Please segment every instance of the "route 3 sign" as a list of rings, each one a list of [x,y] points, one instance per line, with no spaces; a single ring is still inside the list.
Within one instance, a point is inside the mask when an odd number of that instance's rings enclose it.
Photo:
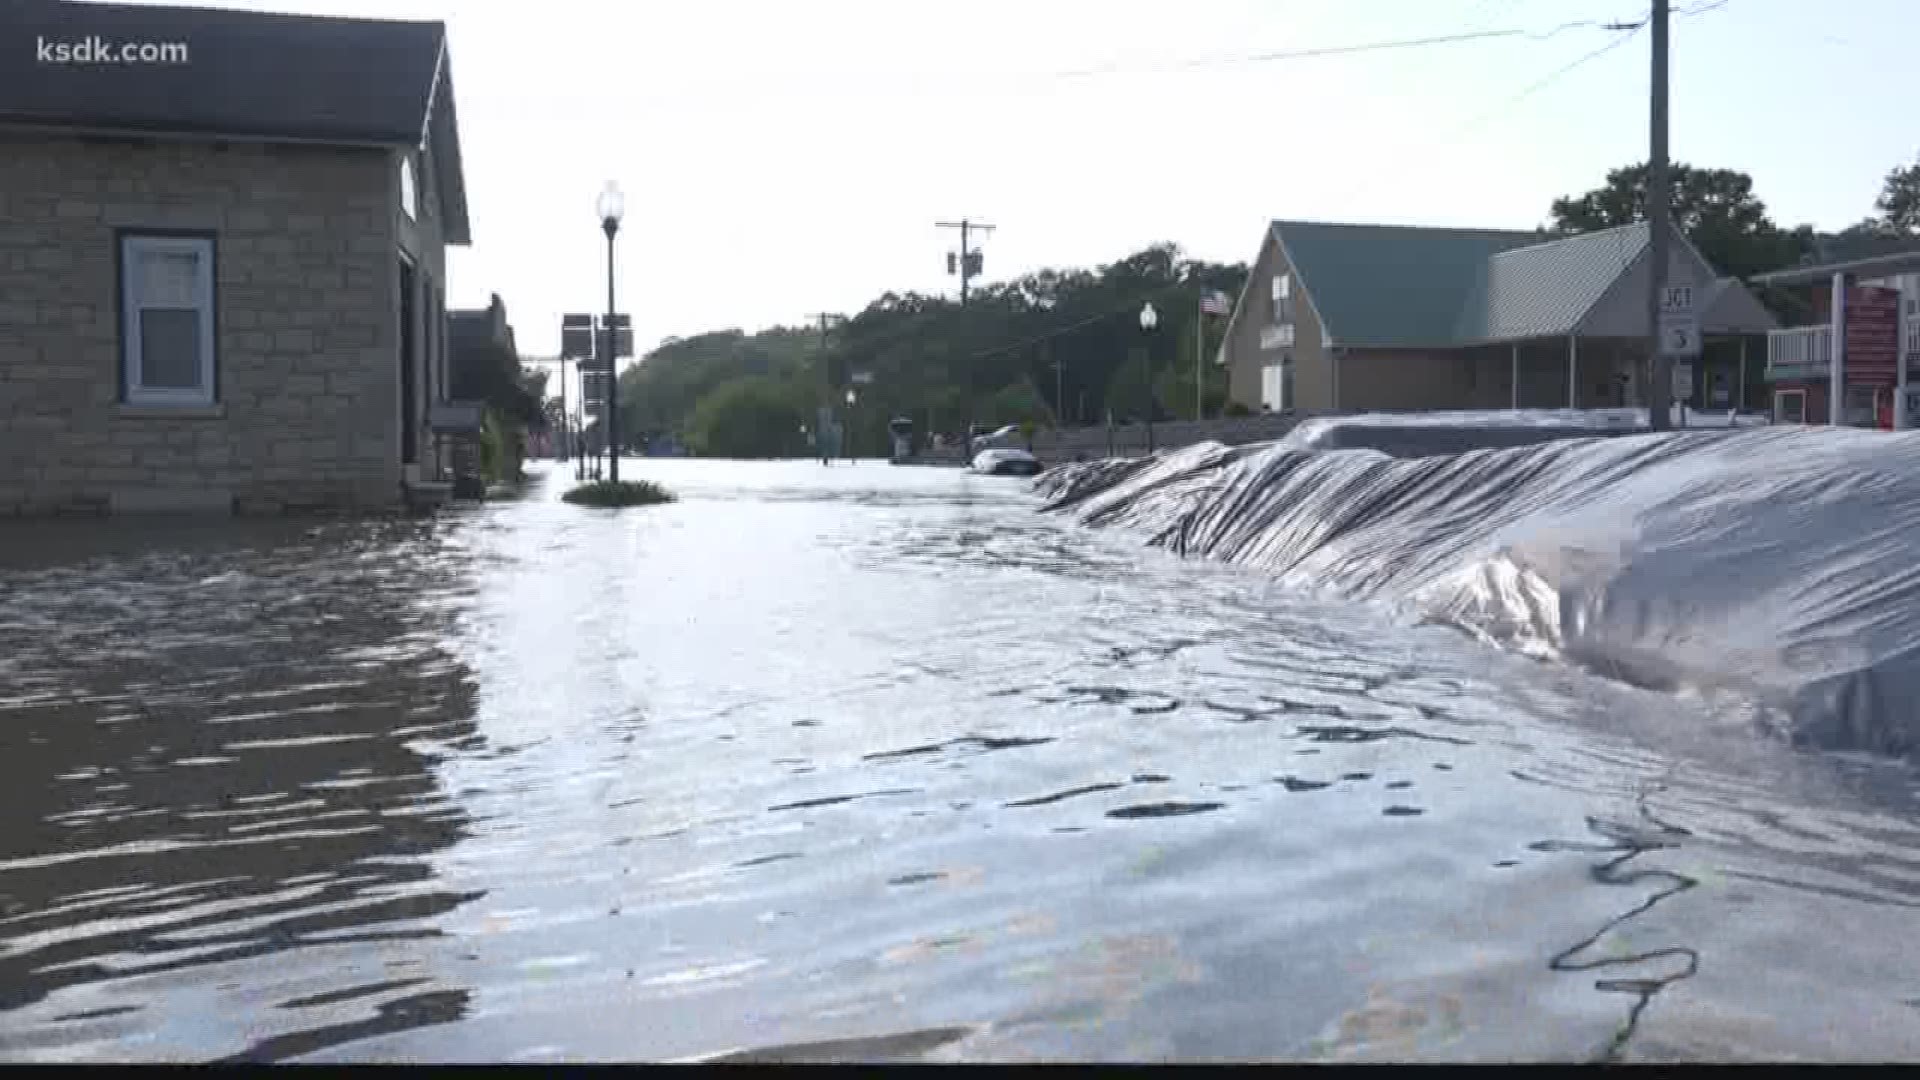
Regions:
[[[1701,334],[1699,318],[1694,306],[1692,285],[1688,284],[1670,284],[1661,289],[1658,333],[1659,353],[1664,356],[1679,359],[1693,359],[1701,353]]]
[[[1677,359],[1692,359],[1701,353],[1701,336],[1699,320],[1689,312],[1684,315],[1663,314],[1660,320],[1659,333],[1661,355]]]

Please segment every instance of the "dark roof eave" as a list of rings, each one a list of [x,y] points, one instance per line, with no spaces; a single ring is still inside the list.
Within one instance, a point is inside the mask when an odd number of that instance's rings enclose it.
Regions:
[[[441,38],[423,121],[421,141],[430,146],[437,165],[435,171],[440,207],[443,242],[451,245],[471,246],[470,224],[448,46],[443,32]]]
[[[1775,286],[1815,283],[1839,273],[1863,275],[1893,274],[1920,270],[1920,249],[1911,251],[1819,265],[1795,267],[1754,275],[1748,280],[1757,284]]]
[[[464,164],[460,144],[455,104],[452,92],[450,71],[443,69],[442,76],[447,82],[444,97],[437,101],[430,125],[435,129],[436,155],[440,162],[442,227],[444,243],[462,246],[471,246],[469,211],[464,179]],[[444,123],[436,118],[444,115]]]
[[[0,113],[0,131],[39,134],[63,134],[77,136],[300,144],[382,148],[414,145],[417,136],[401,132],[314,128],[305,130],[247,130],[223,126],[107,119],[70,120]]]

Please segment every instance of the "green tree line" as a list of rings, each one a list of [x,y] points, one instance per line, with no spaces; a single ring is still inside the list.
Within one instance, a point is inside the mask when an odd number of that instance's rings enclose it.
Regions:
[[[1147,416],[1166,419],[1194,413],[1195,323],[1203,290],[1239,294],[1246,268],[1183,258],[1173,244],[1161,244],[1093,270],[1045,270],[974,289],[967,302],[917,293],[886,293],[852,316],[824,327],[779,327],[751,334],[729,329],[665,342],[621,375],[622,430],[650,437],[673,435],[696,453],[739,458],[807,455],[820,407],[830,406],[858,453],[884,453],[889,419],[909,416],[920,431],[960,432],[968,425],[1068,425]],[[1225,406],[1225,372],[1204,362],[1205,406],[1214,413]],[[1155,305],[1159,324],[1150,336],[1141,330],[1136,316],[1148,301]],[[1209,319],[1206,359],[1217,346],[1223,320]],[[845,406],[847,388],[857,389],[857,405]]]
[[[951,298],[889,291],[852,316],[824,328],[788,325],[752,333],[728,329],[665,342],[621,375],[622,432],[641,438],[673,437],[700,455],[739,457],[805,456],[823,405],[848,423],[853,449],[866,455],[885,452],[889,419],[908,416],[920,431],[958,433],[968,425],[1075,425],[1136,419],[1190,417],[1195,411],[1195,349],[1203,349],[1201,405],[1210,416],[1228,410],[1224,370],[1210,362],[1225,320],[1212,319],[1204,346],[1195,340],[1200,295],[1214,289],[1238,297],[1248,268],[1184,258],[1174,244],[1159,244],[1095,269],[1049,269],[977,288],[964,307]],[[1804,261],[1849,258],[1916,243],[1920,236],[1920,162],[1889,171],[1872,215],[1836,234],[1776,224],[1746,173],[1674,163],[1669,170],[1672,219],[1720,272],[1742,277]],[[1647,169],[1639,163],[1612,170],[1596,189],[1554,200],[1543,233],[1561,235],[1615,227],[1645,218]],[[1787,322],[1801,321],[1803,299],[1764,290],[1760,296]],[[1152,335],[1142,333],[1136,314],[1150,300],[1160,321]],[[843,394],[861,372],[857,405],[847,410]]]

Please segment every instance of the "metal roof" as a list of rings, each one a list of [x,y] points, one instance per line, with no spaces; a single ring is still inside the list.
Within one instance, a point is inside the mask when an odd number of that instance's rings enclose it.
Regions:
[[[466,244],[468,227],[443,23],[322,17],[239,10],[57,0],[5,0],[7,32],[0,64],[0,125],[262,141],[304,141],[416,147],[432,142],[448,241]],[[110,43],[183,43],[188,59],[180,63],[49,63],[38,60],[39,42],[81,42],[95,37]]]
[[[1820,265],[1800,266],[1754,275],[1751,280],[1760,284],[1777,286],[1814,283],[1829,279],[1838,272],[1864,277],[1873,277],[1912,272],[1920,269],[1920,248],[1910,250]]]
[[[1460,313],[1455,340],[1463,343],[1511,341],[1576,333],[1586,315],[1647,248],[1650,231],[1644,222],[1530,245],[1497,253],[1488,259],[1485,274]]]
[[[1759,333],[1779,328],[1778,319],[1735,277],[1720,277],[1708,285],[1701,303],[1701,327],[1703,333],[1716,334]]]
[[[1332,342],[1343,347],[1432,347],[1456,344],[1460,313],[1483,278],[1490,255],[1537,241],[1541,234],[1529,231],[1460,229],[1275,220],[1270,227]]]
[[[1552,337],[1593,331],[1590,321],[1620,282],[1646,259],[1650,230],[1645,222],[1550,240],[1538,232],[1341,224],[1279,220],[1272,223],[1272,232],[1334,346],[1370,348],[1445,348]],[[1703,323],[1710,332],[1759,332],[1777,325],[1746,289],[1730,279],[1714,279],[1702,304]],[[1698,256],[1676,229],[1676,249]]]

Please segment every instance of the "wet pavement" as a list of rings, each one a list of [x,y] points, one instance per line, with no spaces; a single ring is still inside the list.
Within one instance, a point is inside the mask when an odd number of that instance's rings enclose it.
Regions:
[[[1494,651],[1444,628],[1399,626],[1387,611],[1306,601],[1249,571],[1182,561],[1036,513],[1023,481],[880,465],[642,461],[627,466],[680,492],[676,505],[615,513],[561,505],[562,476],[524,497],[423,522],[8,522],[0,539],[0,1060],[554,1061],[687,1059],[1908,1059],[1920,1057],[1920,806],[1915,772],[1888,760],[1792,752],[1750,729],[1738,702],[1676,699]]]

